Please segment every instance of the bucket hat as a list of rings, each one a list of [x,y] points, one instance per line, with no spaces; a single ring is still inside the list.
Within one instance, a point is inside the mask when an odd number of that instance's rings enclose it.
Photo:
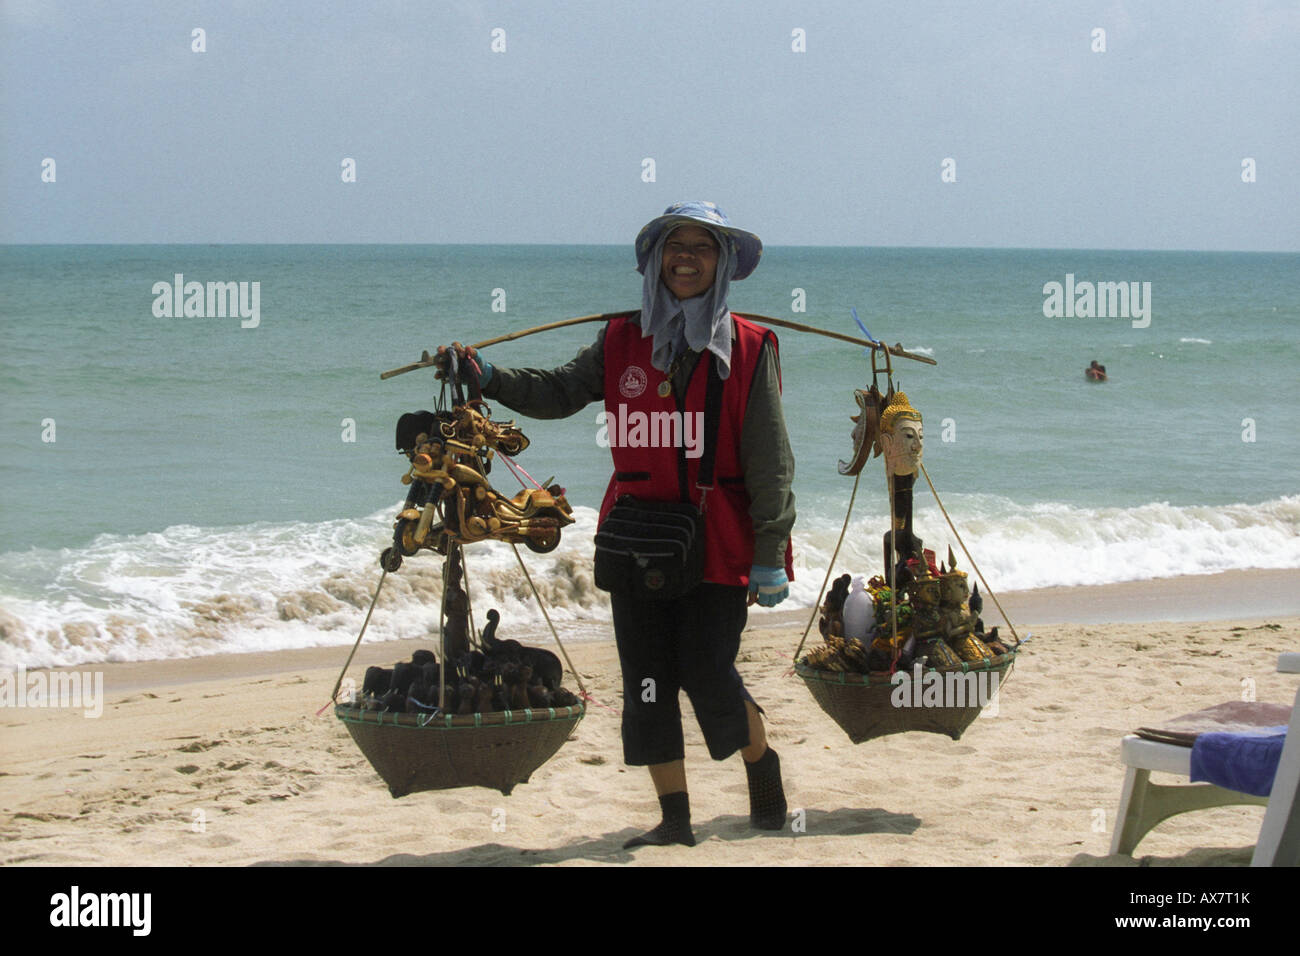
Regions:
[[[757,235],[732,226],[728,218],[716,204],[706,201],[688,201],[671,204],[663,214],[645,225],[638,234],[635,245],[637,260],[637,271],[644,275],[649,258],[664,230],[685,224],[699,225],[711,228],[729,240],[737,265],[732,281],[740,280],[746,277],[756,268],[762,253],[762,243]]]

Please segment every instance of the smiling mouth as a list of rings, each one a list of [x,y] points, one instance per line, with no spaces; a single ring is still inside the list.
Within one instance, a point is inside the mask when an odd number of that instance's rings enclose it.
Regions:
[[[698,270],[688,267],[680,266],[674,268],[673,273],[674,275],[683,276],[693,276],[698,274]]]

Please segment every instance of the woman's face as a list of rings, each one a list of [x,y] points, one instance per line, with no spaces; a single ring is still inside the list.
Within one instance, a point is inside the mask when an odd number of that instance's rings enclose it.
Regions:
[[[718,243],[705,227],[686,225],[674,229],[665,242],[662,256],[661,281],[678,300],[696,297],[707,291],[713,284],[719,256]]]

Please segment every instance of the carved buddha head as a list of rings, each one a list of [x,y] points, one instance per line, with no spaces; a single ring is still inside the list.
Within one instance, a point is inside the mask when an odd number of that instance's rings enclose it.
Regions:
[[[886,468],[888,475],[915,475],[918,471],[922,457],[923,443],[923,429],[921,413],[912,407],[905,393],[900,391],[894,394],[881,416],[880,424],[881,428],[880,437],[885,459]]]

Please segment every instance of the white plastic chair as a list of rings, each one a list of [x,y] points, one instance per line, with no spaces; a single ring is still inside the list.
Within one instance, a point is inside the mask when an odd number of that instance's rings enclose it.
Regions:
[[[1128,767],[1120,801],[1110,853],[1129,855],[1148,832],[1166,818],[1189,811],[1227,805],[1263,805],[1267,807],[1252,859],[1252,866],[1300,866],[1300,690],[1293,705],[1285,743],[1270,796],[1265,798],[1206,784],[1167,786],[1150,783],[1151,770],[1190,777],[1191,747],[1161,743],[1130,735],[1122,739],[1121,760]],[[1278,673],[1300,674],[1300,653],[1284,653],[1278,658]]]

